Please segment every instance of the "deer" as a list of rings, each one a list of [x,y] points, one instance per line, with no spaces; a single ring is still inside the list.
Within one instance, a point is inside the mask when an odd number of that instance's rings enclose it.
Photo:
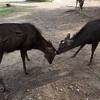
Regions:
[[[77,7],[78,2],[81,10],[83,9],[83,5],[85,0],[76,0],[76,9]]]
[[[0,24],[0,62],[1,64],[4,53],[10,53],[14,51],[19,50],[21,55],[23,66],[24,73],[26,74],[26,75],[30,73],[27,72],[25,60],[25,56],[27,60],[30,60],[28,56],[27,51],[28,51],[33,49],[38,50],[44,53],[44,58],[46,58],[49,64],[52,64],[54,58],[56,54],[56,50],[51,41],[46,39],[42,36],[41,31],[34,25],[30,23],[4,23]],[[5,84],[4,83],[2,78],[0,78],[0,83],[3,87],[5,92],[7,89],[7,88]]]
[[[59,49],[58,47],[57,53],[58,55],[65,52],[70,50],[76,47],[80,47],[79,48],[72,57],[72,58],[76,56],[83,47],[87,44],[92,44],[92,46],[91,53],[92,51],[91,55],[90,60],[88,64],[89,65],[93,64],[92,63],[94,53],[97,47],[99,42],[100,42],[100,19],[96,19],[98,20],[93,20],[87,23],[81,28],[79,32],[75,33],[77,34],[75,35],[71,38],[70,37],[70,33],[68,34],[67,35],[65,39],[63,41],[62,39],[59,45]]]

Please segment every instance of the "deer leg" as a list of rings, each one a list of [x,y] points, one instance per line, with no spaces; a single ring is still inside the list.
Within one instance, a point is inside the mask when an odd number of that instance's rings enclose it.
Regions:
[[[21,50],[20,53],[21,51],[21,57],[23,62],[23,66],[24,72],[26,75],[28,74],[26,70],[25,58],[26,52],[25,50]]]
[[[3,89],[4,93],[7,89],[6,85],[4,83],[2,78],[0,78],[0,84],[3,86],[4,90]]]
[[[81,45],[80,47],[75,53],[72,57],[73,59],[79,52],[85,45]]]
[[[80,5],[80,9],[82,10],[82,7],[84,6]]]
[[[4,53],[3,50],[0,50],[0,64],[2,60],[2,58]]]
[[[3,87],[5,92],[7,90],[6,86],[3,81],[4,80],[0,78],[0,83]],[[1,63],[3,55],[3,53],[1,49],[0,51],[0,63]]]
[[[27,60],[30,61],[30,58],[28,56],[27,51],[25,55]]]
[[[97,43],[93,43],[92,46],[92,50],[90,51],[92,51],[90,60],[88,64],[89,65],[93,64],[92,63],[93,56],[94,54],[94,50],[95,52],[97,45],[98,47],[98,41]]]
[[[82,11],[83,7],[83,1],[81,1],[80,4],[80,8]]]
[[[76,0],[76,7],[77,9],[78,0]]]

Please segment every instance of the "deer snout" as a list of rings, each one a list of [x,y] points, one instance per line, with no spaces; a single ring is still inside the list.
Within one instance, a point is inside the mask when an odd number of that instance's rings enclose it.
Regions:
[[[59,48],[56,52],[57,55],[61,54],[60,53]]]

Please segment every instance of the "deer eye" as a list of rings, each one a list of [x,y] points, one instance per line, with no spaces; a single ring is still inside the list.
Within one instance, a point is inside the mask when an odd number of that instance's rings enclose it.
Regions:
[[[64,44],[65,42],[65,40],[62,40],[61,43]]]

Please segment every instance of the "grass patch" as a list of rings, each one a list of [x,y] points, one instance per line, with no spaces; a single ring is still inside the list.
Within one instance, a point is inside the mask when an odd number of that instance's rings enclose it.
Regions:
[[[8,9],[0,9],[0,14],[4,16],[8,15],[14,12],[27,12],[27,10],[25,9],[19,9],[12,8]]]

